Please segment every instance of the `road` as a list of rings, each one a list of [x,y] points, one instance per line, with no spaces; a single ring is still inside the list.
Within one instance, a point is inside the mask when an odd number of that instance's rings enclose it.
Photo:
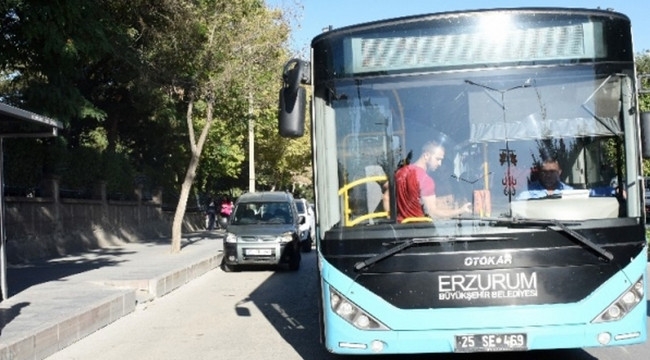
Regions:
[[[368,360],[368,357],[341,357],[329,354],[318,341],[317,298],[315,252],[303,254],[302,268],[297,272],[271,269],[248,269],[242,272],[230,273],[214,270],[171,293],[154,301],[139,305],[134,313],[123,318],[48,358],[54,360],[87,359],[91,357],[95,360],[138,359],[148,360],[209,359],[335,359]],[[650,349],[650,344],[621,348],[593,349],[586,350],[538,351],[524,353],[476,354],[445,354],[397,357],[393,356],[380,356],[372,359],[420,359],[437,360],[520,359],[635,360],[646,359]]]

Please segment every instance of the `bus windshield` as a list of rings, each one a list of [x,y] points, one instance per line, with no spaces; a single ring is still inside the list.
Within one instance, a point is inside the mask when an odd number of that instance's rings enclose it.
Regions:
[[[328,156],[335,157],[338,168],[338,188],[333,188],[330,195],[347,199],[340,209],[343,222],[353,222],[356,217],[371,216],[361,221],[389,219],[389,215],[372,217],[372,213],[391,212],[382,201],[390,175],[406,163],[415,161],[425,143],[432,140],[441,143],[445,149],[442,165],[429,175],[434,178],[438,207],[453,207],[465,202],[472,202],[474,215],[528,217],[532,218],[583,219],[614,218],[626,213],[621,201],[626,199],[619,185],[619,178],[625,181],[625,165],[615,161],[616,155],[625,153],[626,146],[619,106],[631,92],[629,77],[614,75],[598,75],[577,69],[563,70],[539,70],[533,79],[511,70],[485,74],[477,73],[411,78],[370,79],[353,83],[337,82],[327,90],[338,95],[326,106],[330,118],[325,121],[330,127],[328,136],[336,145],[327,148]],[[558,161],[560,181],[568,188],[561,195],[548,199],[530,195],[529,190],[539,179],[544,161],[550,157]],[[369,179],[357,187],[349,184]],[[344,219],[347,210],[349,217]]]
[[[471,209],[459,217],[581,220],[609,219],[641,216],[641,186],[632,175],[639,171],[637,163],[620,160],[637,156],[635,132],[624,133],[624,128],[634,128],[634,74],[631,67],[613,67],[606,61],[596,66],[586,60],[611,56],[615,48],[606,51],[600,23],[585,22],[578,27],[554,19],[532,28],[520,29],[506,42],[511,45],[538,38],[553,39],[553,51],[542,52],[540,40],[518,53],[500,51],[491,57],[472,21],[465,19],[456,27],[419,29],[411,23],[375,34],[368,30],[359,34],[334,34],[329,41],[314,39],[314,52],[316,57],[314,96],[315,136],[320,146],[316,148],[319,200],[328,203],[325,221],[332,227],[402,223],[396,202],[395,173],[402,167],[416,162],[425,144],[432,141],[443,146],[444,154],[438,167],[427,172],[434,182],[436,207],[440,209],[456,209],[469,202]],[[551,160],[558,191],[547,191],[543,185],[548,171],[545,164]],[[443,50],[455,43],[465,46],[453,54]],[[480,52],[481,65],[467,55],[468,51]],[[442,221],[433,215],[407,221]],[[424,43],[440,52],[422,53]]]

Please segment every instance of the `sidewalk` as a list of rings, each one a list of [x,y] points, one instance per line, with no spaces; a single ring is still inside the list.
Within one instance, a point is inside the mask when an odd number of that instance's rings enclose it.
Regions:
[[[185,234],[182,241],[182,251],[178,254],[170,254],[171,240],[167,238],[157,242],[135,243],[94,250],[87,253],[55,259],[27,266],[9,266],[7,273],[9,298],[0,303],[0,359],[23,360],[38,360],[43,359],[135,310],[136,304],[160,297],[219,266],[221,262],[223,246],[221,231]]]

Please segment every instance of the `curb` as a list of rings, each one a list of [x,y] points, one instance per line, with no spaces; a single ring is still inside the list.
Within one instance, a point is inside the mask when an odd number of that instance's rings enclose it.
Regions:
[[[124,316],[135,310],[135,290],[131,289],[109,290],[108,294],[102,295],[91,305],[80,309],[61,308],[55,313],[35,316],[31,320],[36,323],[40,323],[28,331],[4,338],[0,342],[0,359],[14,360],[43,359],[47,357]]]
[[[148,292],[155,298],[161,297],[189,282],[220,266],[222,258],[222,252],[179,270],[170,272],[149,281]]]

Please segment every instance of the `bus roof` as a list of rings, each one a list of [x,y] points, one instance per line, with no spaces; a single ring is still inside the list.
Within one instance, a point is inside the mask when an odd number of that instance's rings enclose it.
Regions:
[[[429,13],[392,18],[382,19],[363,23],[353,24],[339,28],[332,28],[314,37],[312,41],[312,44],[331,35],[335,35],[352,30],[361,30],[365,28],[372,28],[381,25],[385,25],[393,23],[401,23],[425,19],[442,18],[492,12],[543,13],[556,13],[565,15],[568,13],[579,15],[607,16],[608,17],[615,16],[630,21],[627,15],[608,9],[571,8],[567,7],[513,7],[507,8],[494,8],[474,9]]]

